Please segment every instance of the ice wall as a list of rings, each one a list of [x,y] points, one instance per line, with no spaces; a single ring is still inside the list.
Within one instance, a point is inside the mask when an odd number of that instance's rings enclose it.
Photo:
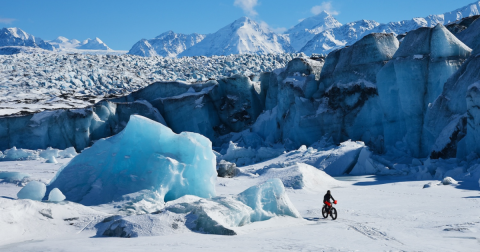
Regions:
[[[176,134],[167,127],[161,124],[141,116],[133,115],[124,130],[118,134],[109,138],[96,141],[94,145],[75,157],[66,167],[59,171],[47,188],[47,195],[53,188],[57,188],[66,196],[66,200],[77,202],[87,205],[94,205],[119,200],[125,195],[146,189],[158,192],[165,201],[173,200],[187,194],[207,198],[215,196],[215,181],[217,174],[215,166],[215,156],[212,151],[211,142],[206,138],[198,134],[188,132]]]
[[[73,146],[78,152],[91,145],[93,141],[116,134],[125,128],[131,114],[138,114],[164,124],[166,124],[161,114],[149,103],[145,101],[139,100],[134,102],[116,103],[103,101],[96,104],[90,108],[82,109],[77,109],[45,111],[39,113],[23,116],[13,116],[0,118],[0,149],[8,149],[14,147],[29,149],[45,149],[48,147],[52,147],[60,149],[65,149]]]
[[[383,129],[384,133],[384,142],[387,149],[393,147],[399,142],[405,141],[409,152],[416,157],[424,157],[429,155],[436,138],[430,131],[424,131],[424,125],[430,122],[424,119],[431,105],[443,91],[445,82],[455,73],[470,54],[471,50],[446,29],[443,25],[439,24],[434,28],[422,28],[409,32],[402,42],[398,50],[391,61],[377,73],[377,85],[384,117]]]
[[[288,149],[297,149],[301,144],[310,145],[319,140],[325,135],[331,136],[337,144],[348,139],[362,140],[380,150],[383,146],[382,140],[383,128],[382,123],[383,113],[381,109],[376,87],[376,74],[395,53],[399,45],[398,39],[391,34],[370,34],[351,46],[331,53],[325,58],[320,58],[316,60],[308,59],[295,59],[290,62],[285,69],[272,72],[269,77],[268,85],[265,104],[266,109],[253,126],[252,130],[269,142],[283,142]]]

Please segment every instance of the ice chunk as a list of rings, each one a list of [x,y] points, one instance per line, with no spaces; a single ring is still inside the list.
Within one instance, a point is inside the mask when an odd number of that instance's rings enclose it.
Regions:
[[[387,174],[392,172],[388,169],[388,168],[372,159],[372,154],[368,148],[362,148],[359,155],[357,162],[353,168],[349,175],[360,175],[381,174]]]
[[[150,214],[123,216],[112,216],[105,219],[100,223],[96,225],[97,231],[97,236],[119,237],[128,238],[143,236],[155,236],[182,233],[189,231],[184,224],[186,220],[185,215],[177,214],[170,212],[165,212],[158,214]]]
[[[222,160],[218,163],[217,168],[217,172],[219,177],[234,177],[238,172],[238,168],[237,170],[236,164],[228,162],[224,160]]]
[[[218,197],[210,199],[203,199],[196,196],[188,195],[167,203],[165,209],[154,214],[136,215],[126,216],[128,217],[115,216],[107,218],[96,226],[98,228],[97,235],[102,236],[131,237],[172,234],[173,233],[185,232],[187,228],[193,231],[210,234],[229,235],[236,235],[235,228],[253,222],[266,220],[276,216],[290,216],[296,218],[301,218],[301,216],[292,204],[286,194],[282,182],[278,179],[271,179],[264,183],[250,188],[236,196]]]
[[[4,155],[4,159],[3,157],[2,161],[6,161],[25,160],[34,160],[39,158],[38,154],[36,151],[21,149],[17,149],[15,146],[10,149],[5,150]]]
[[[445,185],[454,185],[458,184],[458,182],[452,178],[450,177],[446,177],[442,180],[442,184]]]
[[[333,178],[329,175],[324,172],[319,170],[313,166],[302,163],[298,163],[298,164],[284,168],[272,168],[268,169],[265,173],[261,174],[261,178],[279,178],[283,183],[285,187],[290,187],[294,189],[304,189],[317,190],[340,186],[341,182]]]
[[[146,189],[157,191],[167,201],[173,200],[187,194],[208,198],[215,196],[215,182],[217,174],[215,167],[216,160],[212,150],[211,142],[206,138],[196,133],[184,132],[177,135],[164,125],[138,115],[132,115],[128,124],[122,132],[110,138],[98,140],[94,145],[75,157],[63,170],[59,171],[48,187],[49,191],[56,187],[65,194],[67,200],[88,205],[101,204],[121,199],[122,195],[136,192]]]
[[[57,149],[53,149],[52,147],[48,147],[46,150],[40,151],[39,156],[47,160],[47,162],[53,158],[59,157],[58,156],[59,154],[59,150]],[[57,162],[52,162],[55,163]]]
[[[49,156],[49,157],[46,162],[47,163],[58,163],[55,157],[53,156]]]
[[[0,172],[0,179],[3,179],[4,182],[8,182],[13,183],[21,181],[25,178],[26,178],[30,177],[30,175],[25,173],[17,172]]]
[[[48,201],[55,202],[59,202],[65,200],[66,197],[64,195],[58,188],[54,188],[54,189],[50,191],[48,198]]]
[[[251,187],[238,195],[237,199],[252,208],[254,211],[251,216],[251,221],[262,221],[267,220],[277,215],[291,216],[298,218],[302,217],[290,201],[287,195],[286,195],[284,186],[281,180],[276,178],[267,181],[263,184]]]
[[[36,181],[31,181],[17,193],[17,198],[20,199],[29,199],[34,200],[41,201],[45,195],[46,191],[46,186],[44,183]]]
[[[74,147],[70,147],[62,151],[60,151],[58,152],[58,156],[64,158],[71,158],[77,155],[77,152],[76,152]]]

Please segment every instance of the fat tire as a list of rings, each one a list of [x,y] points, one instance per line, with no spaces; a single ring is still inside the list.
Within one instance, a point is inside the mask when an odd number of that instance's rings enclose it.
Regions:
[[[337,219],[337,211],[333,206],[332,209],[330,211],[330,215],[334,221],[335,220]]]
[[[326,210],[326,206],[323,206],[322,211],[322,215],[324,218],[328,218],[328,214]]]

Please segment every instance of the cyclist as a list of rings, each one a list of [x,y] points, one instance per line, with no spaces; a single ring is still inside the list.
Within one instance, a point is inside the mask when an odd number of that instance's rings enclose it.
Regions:
[[[331,199],[335,201],[335,200],[332,196],[330,190],[328,190],[326,194],[324,196],[324,204],[327,205],[327,213],[329,213],[331,205],[330,200]]]

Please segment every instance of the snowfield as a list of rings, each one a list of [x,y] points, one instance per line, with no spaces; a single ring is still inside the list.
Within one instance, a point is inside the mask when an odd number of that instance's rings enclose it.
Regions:
[[[142,250],[161,251],[184,250],[197,251],[205,250],[216,251],[364,251],[477,251],[479,243],[480,220],[478,213],[480,206],[480,195],[476,184],[460,181],[459,185],[441,185],[423,189],[424,184],[437,181],[427,180],[413,181],[409,176],[348,176],[336,177],[338,186],[319,185],[316,190],[287,188],[286,192],[293,204],[301,214],[302,218],[276,217],[266,221],[249,224],[235,229],[237,235],[231,236],[209,235],[178,228],[163,229],[165,235],[155,236],[142,236],[130,239],[108,238],[94,238],[96,234],[95,224],[110,216],[107,206],[87,207],[72,202],[52,203],[13,199],[20,188],[12,183],[0,183],[0,233],[2,237],[0,244],[1,251],[135,251]],[[29,172],[33,179],[50,180],[61,164],[48,164],[41,161],[9,161],[1,163],[1,170]],[[252,185],[258,184],[262,178],[243,175],[235,178],[217,178],[216,191],[219,196],[226,196],[239,193]],[[321,211],[323,195],[327,189],[332,190],[332,194],[339,203],[336,207],[339,215],[338,220],[323,219]],[[59,159],[64,165],[70,159]]]

